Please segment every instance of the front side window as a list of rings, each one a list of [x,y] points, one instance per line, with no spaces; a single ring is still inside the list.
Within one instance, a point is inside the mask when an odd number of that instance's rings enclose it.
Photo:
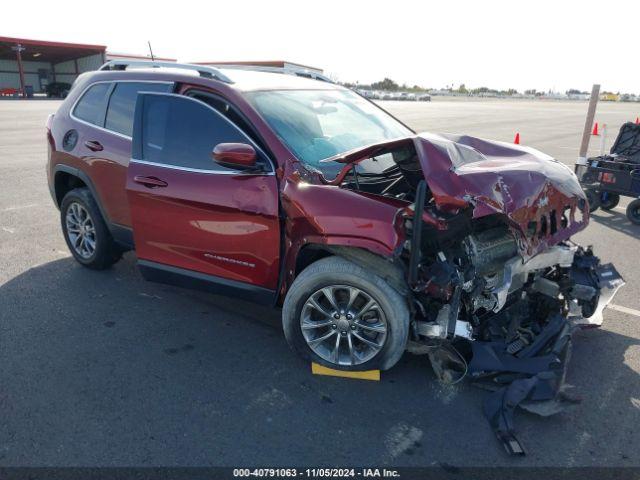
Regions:
[[[341,154],[353,149],[411,135],[413,132],[379,108],[351,91],[341,90],[284,90],[280,91],[260,91],[247,93],[248,99],[274,131],[302,162],[320,171],[327,177],[335,176],[343,165],[333,162],[323,163],[322,160]],[[372,164],[377,171],[382,171],[395,165],[389,156],[379,158]],[[360,170],[364,171],[368,168],[364,162],[359,165]]]
[[[111,83],[97,83],[90,87],[81,98],[73,110],[73,115],[80,119],[98,126],[102,126],[104,119],[104,112],[106,97],[111,86]]]
[[[241,143],[252,144],[248,137],[220,113],[199,101],[188,97],[169,95],[144,95],[142,106],[141,123],[142,121],[140,149],[137,144],[138,139],[134,137],[134,152],[139,151],[141,155],[141,160],[166,165],[200,170],[229,171],[233,170],[215,163],[212,158],[212,151],[218,143]]]
[[[172,84],[155,83],[145,82],[122,82],[117,83],[110,97],[108,105],[105,124],[105,128],[128,136],[132,136],[133,120],[134,110],[138,93],[142,91],[155,92],[161,92],[165,93],[171,90]]]

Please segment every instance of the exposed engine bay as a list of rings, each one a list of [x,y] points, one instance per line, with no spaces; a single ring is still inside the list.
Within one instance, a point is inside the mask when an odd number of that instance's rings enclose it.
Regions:
[[[569,237],[587,226],[589,211],[576,178],[568,168],[534,150],[471,138],[430,136],[418,137],[411,142],[396,142],[364,152],[367,162],[384,155],[393,159],[383,171],[357,167],[364,159],[356,153],[345,156],[345,163],[351,162],[335,180],[343,187],[408,202],[408,207],[400,210],[406,238],[396,256],[406,268],[406,280],[412,293],[413,313],[411,351],[428,355],[438,379],[451,384],[466,378],[493,391],[484,404],[484,412],[499,440],[510,454],[523,455],[525,450],[514,435],[513,416],[516,405],[542,415],[554,414],[575,401],[563,389],[565,372],[571,349],[572,332],[581,326],[599,326],[602,322],[602,311],[624,281],[612,265],[602,265],[591,249],[574,244]]]

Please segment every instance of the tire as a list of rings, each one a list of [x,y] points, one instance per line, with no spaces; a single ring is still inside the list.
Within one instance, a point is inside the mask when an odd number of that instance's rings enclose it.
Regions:
[[[636,225],[640,225],[640,199],[636,199],[629,203],[627,207],[626,212],[627,217],[632,223]]]
[[[406,347],[410,317],[406,299],[381,278],[369,271],[341,257],[333,256],[324,258],[310,265],[295,279],[288,292],[284,302],[282,314],[284,334],[291,348],[305,359],[333,369],[355,371],[378,369],[383,370],[389,369],[399,361]],[[347,306],[350,292],[358,291],[351,308],[343,312],[339,319],[334,316],[336,311],[323,292],[333,292],[336,306],[342,311]],[[312,348],[308,342],[309,337],[312,341],[334,332],[331,336]],[[312,306],[312,297],[327,315],[323,314]],[[338,342],[338,360],[336,363],[334,339]],[[372,308],[365,308],[371,299],[376,305]],[[333,323],[319,328],[315,326],[328,322]],[[304,334],[302,326],[303,320],[306,325]],[[376,344],[375,348],[363,340]]]
[[[121,258],[123,252],[115,243],[106,225],[98,207],[88,188],[78,188],[70,191],[65,195],[61,203],[61,224],[65,240],[70,251],[76,260],[82,265],[88,268],[98,270],[107,269]],[[84,229],[82,233],[75,233],[79,229]],[[90,217],[86,221],[86,214]],[[84,237],[84,241],[77,237]]]
[[[597,210],[600,206],[600,193],[592,189],[588,189],[584,191],[589,205],[589,209],[590,213],[592,213]]]
[[[618,205],[621,197],[617,194],[606,192],[602,192],[600,196],[600,207],[604,210],[611,210]]]

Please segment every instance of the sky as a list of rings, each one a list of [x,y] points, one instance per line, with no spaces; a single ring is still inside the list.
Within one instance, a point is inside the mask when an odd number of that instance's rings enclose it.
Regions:
[[[181,61],[287,60],[318,67],[340,81],[368,83],[389,77],[399,83],[435,88],[465,84],[467,88],[486,87],[565,91],[571,88],[590,91],[592,83],[600,83],[605,91],[640,93],[640,68],[638,60],[640,0],[579,1],[547,0],[418,1],[302,0],[295,1],[213,0],[204,2],[130,1],[111,0],[104,2],[65,0],[58,2],[29,2],[29,9],[0,16],[0,36],[7,36],[105,45],[113,52],[146,54],[149,39],[156,55],[177,58]]]

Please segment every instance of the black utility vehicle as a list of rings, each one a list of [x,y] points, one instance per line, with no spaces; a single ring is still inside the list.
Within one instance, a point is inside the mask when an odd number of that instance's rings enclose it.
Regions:
[[[609,210],[618,205],[621,196],[627,196],[635,198],[627,207],[626,214],[629,220],[635,224],[640,225],[640,186],[640,125],[629,122],[622,126],[609,154],[587,159],[586,166],[576,168],[577,172],[588,199],[591,213],[599,208]]]
[[[47,97],[54,98],[66,98],[71,88],[71,84],[64,82],[53,82],[46,86],[46,91]]]

